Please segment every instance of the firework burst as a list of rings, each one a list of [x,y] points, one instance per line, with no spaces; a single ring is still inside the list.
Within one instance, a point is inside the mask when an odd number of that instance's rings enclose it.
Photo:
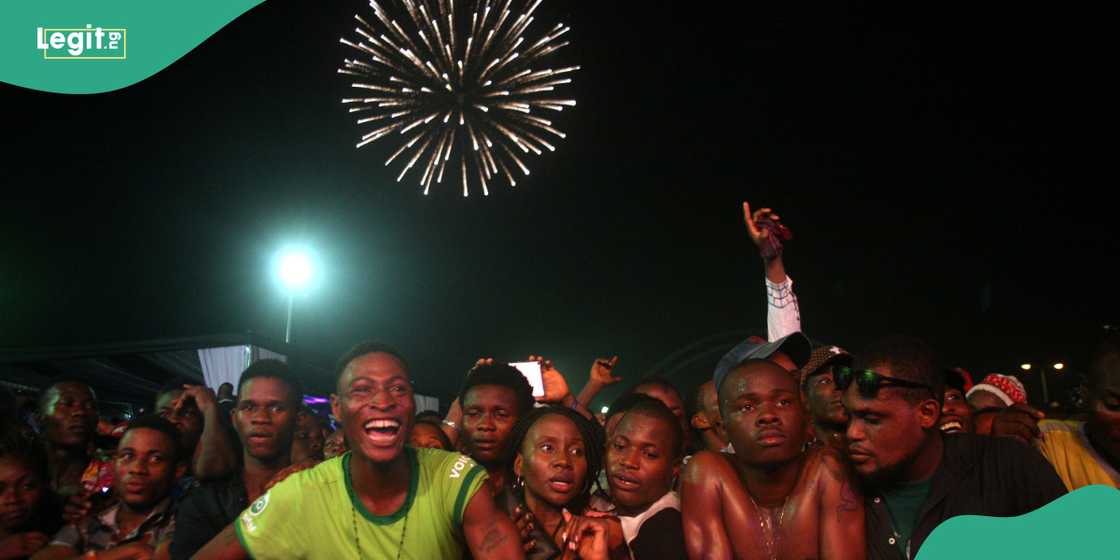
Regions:
[[[464,197],[470,193],[469,185],[476,180],[485,196],[501,176],[511,187],[516,185],[515,174],[530,175],[523,158],[555,150],[554,142],[567,136],[542,115],[576,105],[575,100],[556,93],[579,67],[543,67],[548,56],[570,43],[558,40],[571,29],[561,23],[529,39],[535,11],[543,0],[528,0],[513,8],[514,0],[478,0],[468,7],[466,0],[370,0],[374,18],[368,20],[356,14],[355,40],[342,38],[339,42],[360,52],[360,58],[346,59],[337,72],[359,78],[350,84],[363,95],[342,100],[357,117],[357,124],[372,127],[355,147],[382,139],[402,142],[384,164],[400,161],[404,165],[397,178],[398,183],[412,171],[427,195],[433,183],[459,173]]]

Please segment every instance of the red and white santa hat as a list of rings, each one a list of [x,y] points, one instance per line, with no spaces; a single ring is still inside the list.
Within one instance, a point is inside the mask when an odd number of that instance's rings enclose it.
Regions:
[[[977,391],[986,391],[997,396],[1008,406],[1015,404],[1026,404],[1027,400],[1027,394],[1024,386],[1016,377],[994,373],[988,375],[979,383],[975,385],[967,392],[966,397],[970,396]]]

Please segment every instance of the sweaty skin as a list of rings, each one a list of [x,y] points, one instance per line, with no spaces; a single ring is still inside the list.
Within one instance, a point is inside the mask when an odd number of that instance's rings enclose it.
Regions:
[[[771,558],[763,525],[763,506],[772,510],[774,558],[865,558],[864,514],[862,501],[854,486],[853,478],[838,453],[829,447],[814,448],[802,453],[799,448],[807,437],[807,420],[797,396],[797,383],[774,364],[754,362],[733,370],[721,389],[721,407],[726,427],[738,454],[734,456],[706,451],[696,454],[684,469],[682,486],[683,522],[689,558]]]
[[[778,558],[864,558],[864,511],[861,498],[853,484],[847,468],[837,453],[828,448],[814,448],[808,452],[797,483],[790,494],[776,541],[780,543]],[[683,522],[689,559],[743,558],[766,558],[766,552],[758,544],[765,538],[760,525],[760,513],[754,505],[730,459],[725,455],[703,450],[694,456],[684,469],[682,486]]]

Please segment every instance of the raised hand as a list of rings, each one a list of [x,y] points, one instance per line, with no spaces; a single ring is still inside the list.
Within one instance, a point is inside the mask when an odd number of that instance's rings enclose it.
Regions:
[[[763,244],[770,234],[769,228],[759,225],[758,221],[762,218],[767,216],[771,219],[777,221],[781,218],[769,208],[762,208],[752,213],[748,202],[744,201],[743,206],[744,219],[750,238],[755,245],[761,248]]]
[[[619,357],[614,355],[611,359],[599,358],[592,364],[589,377],[589,382],[604,386],[610,385],[619,382],[623,378],[612,375],[613,367],[618,363]]]
[[[542,373],[542,379],[545,393],[542,397],[537,397],[536,400],[549,403],[562,403],[571,396],[570,390],[562,373],[556,370],[550,360],[547,360],[540,356],[529,356],[528,361],[537,361],[541,363]]]

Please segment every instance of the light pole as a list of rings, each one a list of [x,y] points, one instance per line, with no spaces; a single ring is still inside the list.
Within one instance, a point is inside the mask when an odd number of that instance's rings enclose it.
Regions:
[[[288,297],[287,316],[285,334],[285,343],[290,343],[294,297],[296,292],[305,288],[310,282],[314,272],[311,259],[305,250],[299,249],[288,249],[280,255],[276,269],[276,273],[286,292]]]

